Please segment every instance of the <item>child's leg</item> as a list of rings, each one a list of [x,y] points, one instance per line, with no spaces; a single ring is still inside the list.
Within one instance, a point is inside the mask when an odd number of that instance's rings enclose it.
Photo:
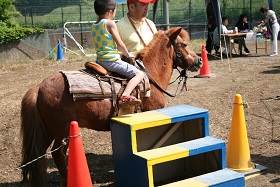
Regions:
[[[132,91],[143,79],[145,74],[143,73],[145,72],[139,71],[138,71],[132,79],[131,77],[131,79],[128,83],[122,95],[125,96],[130,96],[130,95]]]
[[[119,73],[119,74],[129,78],[132,77],[128,83],[124,91],[123,96],[130,96],[130,95],[132,91],[144,77],[145,73],[137,69],[136,67],[121,60],[117,60],[113,62],[99,62],[97,63],[101,65],[107,70],[113,72]]]

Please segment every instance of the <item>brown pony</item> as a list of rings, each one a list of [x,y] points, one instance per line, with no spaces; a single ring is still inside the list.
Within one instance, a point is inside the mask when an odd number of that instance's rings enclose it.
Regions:
[[[68,138],[70,122],[74,120],[78,122],[80,127],[102,131],[110,131],[110,120],[114,112],[114,108],[111,100],[79,100],[74,102],[72,96],[69,91],[69,86],[61,72],[48,77],[39,84],[28,91],[23,98],[21,112],[21,131],[23,139],[22,156],[22,164],[26,164],[44,154],[53,141],[52,151],[61,146],[63,138]],[[202,66],[201,58],[188,48],[189,34],[181,28],[177,27],[164,31],[159,31],[155,34],[154,38],[143,50],[138,53],[136,57],[142,60],[147,70],[151,85],[151,97],[141,98],[142,102],[141,107],[142,111],[147,111],[162,108],[166,106],[164,92],[168,87],[171,77],[173,69],[179,67],[185,70],[196,71]],[[45,186],[47,181],[47,165],[44,157],[22,168],[23,183],[25,183],[29,186]],[[69,145],[65,145],[63,149],[51,152],[59,172],[62,186],[65,186],[67,182],[67,174],[66,151]]]

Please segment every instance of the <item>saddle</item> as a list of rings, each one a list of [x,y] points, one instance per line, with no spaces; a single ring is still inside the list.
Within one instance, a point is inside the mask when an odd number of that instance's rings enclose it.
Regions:
[[[73,94],[73,100],[88,99],[98,100],[101,99],[109,99],[113,101],[113,107],[117,107],[117,100],[122,94],[128,81],[127,78],[115,73],[108,71],[101,66],[95,62],[85,62],[85,69],[78,71],[60,71],[66,78],[69,85],[69,89],[71,94]],[[150,96],[147,94],[150,89],[149,79],[146,75],[142,82],[136,87],[132,93],[137,98]]]
[[[107,70],[95,62],[86,62],[85,65],[86,68],[92,68],[92,70],[93,70],[97,73],[105,76],[106,75],[108,74]]]

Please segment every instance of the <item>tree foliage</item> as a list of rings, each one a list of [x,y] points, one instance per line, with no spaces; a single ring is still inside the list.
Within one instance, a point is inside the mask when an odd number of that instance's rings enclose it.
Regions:
[[[60,5],[61,4],[77,4],[81,3],[85,0],[18,0],[17,3],[18,4],[23,5],[27,5],[34,6],[32,5],[39,6],[44,6],[56,4]],[[86,0],[86,1],[90,1],[88,0]]]
[[[16,1],[14,0],[0,0],[0,22],[1,26],[6,25],[8,27],[13,27],[18,26],[14,20],[14,16],[18,16],[19,14],[16,10],[13,4]]]
[[[34,28],[24,28],[20,26],[15,22],[14,17],[22,15],[18,12],[13,4],[16,0],[0,0],[0,44],[2,44],[22,39],[24,36],[40,32],[44,32],[43,31],[42,29]]]

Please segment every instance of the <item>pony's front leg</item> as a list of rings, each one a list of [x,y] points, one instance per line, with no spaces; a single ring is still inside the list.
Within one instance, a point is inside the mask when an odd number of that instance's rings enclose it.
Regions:
[[[68,146],[68,142],[67,145],[66,145],[60,149],[59,149],[56,151],[52,152],[52,156],[54,160],[56,165],[59,172],[60,178],[60,186],[62,187],[66,187],[67,185],[67,170],[66,153]],[[58,140],[56,139],[52,148],[52,151],[60,146],[61,146],[62,140]]]

